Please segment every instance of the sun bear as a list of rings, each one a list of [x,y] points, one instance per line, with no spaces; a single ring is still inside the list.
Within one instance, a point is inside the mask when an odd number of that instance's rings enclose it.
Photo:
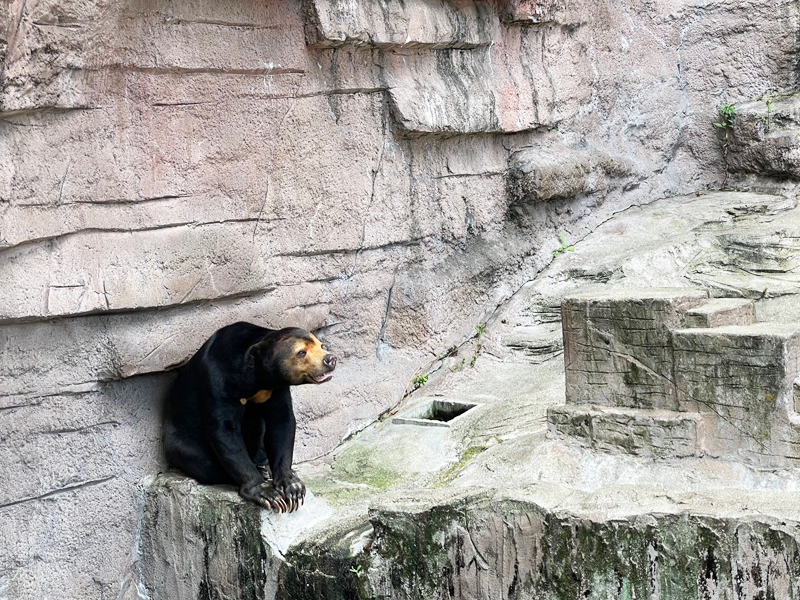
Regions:
[[[213,334],[181,369],[167,399],[164,433],[164,449],[169,464],[204,484],[236,484],[241,496],[266,508],[281,512],[293,512],[304,502],[305,486],[292,469],[296,423],[293,411],[290,385],[321,384],[331,379],[338,358],[327,351],[316,337],[306,330],[295,328],[271,330],[243,321],[222,328]]]

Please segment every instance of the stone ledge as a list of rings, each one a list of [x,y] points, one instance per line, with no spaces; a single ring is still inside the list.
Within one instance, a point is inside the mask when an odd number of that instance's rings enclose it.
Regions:
[[[749,173],[800,180],[800,152],[798,152],[798,140],[800,140],[800,94],[793,94],[772,98],[772,108],[768,115],[766,98],[737,105],[737,114],[733,123],[732,134],[730,141],[728,163],[730,172]]]
[[[407,489],[373,500],[369,513],[335,527],[298,530],[280,557],[263,523],[270,522],[287,530],[309,516],[303,509],[294,515],[273,515],[241,501],[230,488],[201,486],[187,479],[168,474],[159,476],[147,490],[141,545],[143,583],[139,589],[152,599],[241,598],[248,600],[293,600],[371,598],[554,598],[598,597],[625,589],[628,597],[673,599],[735,596],[742,599],[794,597],[800,590],[800,524],[793,509],[785,510],[792,495],[719,490],[698,494],[675,492],[674,498],[660,490],[625,488],[590,493],[550,484],[535,484],[523,490]],[[690,513],[682,508],[689,500],[699,511]],[[701,513],[714,505],[714,517]]]
[[[301,597],[286,593],[287,588],[295,590],[303,569],[293,563],[297,549],[317,526],[331,519],[333,510],[328,503],[309,492],[303,507],[293,514],[276,514],[241,499],[232,486],[205,486],[177,473],[166,473],[158,476],[145,487],[145,500],[138,550],[141,556],[140,572],[149,600],[195,600],[199,598],[234,598],[248,600]],[[325,535],[316,531],[315,544],[304,552],[324,553],[328,565],[348,560],[350,549],[347,543],[337,550],[334,546],[352,531],[363,531],[366,515],[359,519],[338,519],[330,545],[323,542]],[[347,577],[335,589],[349,589]],[[313,577],[313,571],[304,575]]]
[[[639,408],[678,409],[678,400],[672,375],[673,360],[671,342],[671,329],[678,326],[686,309],[699,305],[707,299],[707,291],[688,288],[670,288],[642,289],[636,288],[616,290],[594,294],[581,294],[565,298],[562,305],[562,316],[565,354],[567,402],[571,404],[598,404]]]
[[[755,304],[752,300],[735,298],[715,298],[701,305],[693,307],[686,311],[682,325],[685,328],[709,328],[733,325],[751,325],[755,323]]]
[[[603,152],[577,150],[558,145],[545,147],[525,148],[516,152],[508,159],[507,192],[511,203],[536,203],[556,199],[568,198],[605,189],[609,177],[623,177],[633,174],[634,168],[628,161],[613,157]]]
[[[571,436],[596,449],[653,456],[658,458],[697,456],[733,457],[760,467],[785,466],[800,458],[800,419],[796,413],[795,382],[800,372],[800,324],[754,323],[754,302],[741,299],[705,299],[705,290],[668,289],[632,289],[576,295],[563,299],[562,314],[564,335],[567,407],[550,408],[547,415],[551,430]],[[673,411],[672,420],[661,420],[663,409]],[[684,328],[703,324],[717,327]],[[599,412],[595,405],[607,407]],[[627,409],[646,409],[634,413]]]
[[[389,598],[659,598],[674,600],[699,597],[790,598],[800,592],[800,524],[795,521],[751,515],[709,517],[680,511],[655,514],[636,512],[611,518],[601,510],[571,511],[549,504],[546,491],[534,490],[529,494],[461,499],[430,506],[429,501],[386,504],[370,512],[376,535],[367,571],[372,597]]]
[[[702,421],[702,415],[663,410],[649,410],[592,406],[568,405],[548,408],[548,427],[551,432],[561,434],[577,439],[592,449],[607,451],[621,451],[629,454],[661,458],[698,456],[702,454],[697,434]]]
[[[307,28],[309,44],[317,47],[332,48],[348,45],[382,48],[418,48],[439,49],[450,48],[467,49],[488,46],[492,43],[492,32],[497,20],[492,7],[486,2],[469,0],[455,4],[444,0],[429,2],[422,0],[408,0],[404,2],[380,2],[373,0],[354,2],[338,2],[334,0],[310,0],[308,4],[309,24]]]

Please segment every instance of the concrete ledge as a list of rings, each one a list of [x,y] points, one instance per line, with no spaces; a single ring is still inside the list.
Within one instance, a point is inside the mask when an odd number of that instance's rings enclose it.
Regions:
[[[795,509],[786,509],[791,493],[766,495],[739,490],[671,497],[660,490],[616,488],[594,494],[544,483],[523,490],[407,489],[374,500],[360,527],[342,526],[330,529],[305,528],[279,556],[263,523],[266,519],[279,528],[296,526],[292,516],[273,516],[239,500],[230,489],[200,485],[173,475],[161,475],[148,490],[141,548],[146,576],[161,575],[162,579],[150,579],[138,590],[152,599],[240,598],[248,600],[344,600],[354,598],[408,599],[421,598],[658,598],[662,600],[693,598],[794,598],[800,591],[800,527]],[[175,540],[169,547],[151,544],[156,537]],[[682,509],[690,499],[698,513]],[[699,512],[713,504],[714,517]],[[308,514],[296,513],[297,521],[308,518]]]
[[[623,177],[633,174],[634,168],[628,161],[613,157],[604,152],[595,150],[590,151],[574,149],[558,145],[550,145],[546,147],[535,147],[525,148],[516,152],[509,158],[506,182],[507,193],[512,204],[535,203],[556,199],[575,197],[580,194],[596,192],[607,188],[609,177]]]
[[[800,523],[755,515],[707,516],[677,512],[649,514],[633,512],[611,518],[601,510],[571,511],[550,504],[556,500],[544,489],[534,489],[530,494],[488,498],[479,496],[430,506],[426,500],[379,505],[370,512],[376,535],[366,571],[372,598],[518,598],[522,599],[625,598],[655,598],[663,600],[684,600],[688,598],[794,598],[800,590]]]
[[[768,113],[765,99],[746,103],[737,106],[737,115],[734,122],[728,161],[730,171],[735,172],[775,176],[797,180],[800,176],[800,94],[794,94],[773,99],[772,110]]]
[[[673,363],[671,337],[671,329],[678,326],[686,309],[703,303],[708,297],[704,290],[684,288],[659,288],[655,289],[622,289],[606,293],[576,295],[564,299],[562,310],[565,356],[567,402],[571,404],[597,404],[635,408],[654,408],[674,410],[678,407],[677,395],[672,378]]]
[[[658,458],[699,456],[701,452],[698,439],[698,431],[702,419],[701,415],[662,410],[649,410],[569,405],[548,408],[548,427],[551,432],[562,434],[579,440],[587,446],[597,450],[617,452]]]
[[[686,328],[708,328],[735,325],[751,325],[755,323],[755,304],[752,300],[741,298],[716,298],[687,310],[683,320],[682,326]]]

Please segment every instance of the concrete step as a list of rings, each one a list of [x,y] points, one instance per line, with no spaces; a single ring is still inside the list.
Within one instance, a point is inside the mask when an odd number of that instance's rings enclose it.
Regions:
[[[707,299],[703,290],[663,289],[624,289],[575,295],[565,298],[563,306],[567,408],[551,409],[548,420],[553,430],[580,439],[592,447],[657,456],[680,456],[703,455],[734,457],[762,467],[783,465],[800,460],[800,418],[796,418],[794,382],[800,373],[800,323],[754,323],[753,302],[741,299]],[[687,414],[703,415],[703,439],[698,441],[695,427]]]
[[[635,408],[677,410],[677,395],[672,377],[671,330],[680,326],[686,311],[709,301],[706,290],[687,288],[614,288],[603,292],[579,294],[565,298],[562,307],[565,350],[566,394],[569,404],[597,404]]]
[[[675,384],[678,392],[680,410],[701,412],[705,418],[705,446],[712,454],[720,456],[735,456],[762,466],[779,465],[800,458],[800,429],[792,424],[791,416],[795,408],[795,382],[800,372],[800,324],[758,323],[752,325],[676,330],[673,334]]]
[[[733,325],[750,325],[755,323],[755,305],[752,300],[741,298],[716,298],[695,307],[688,309],[684,316],[682,324],[684,328],[709,328]]]
[[[549,408],[547,412],[548,430],[553,433],[565,435],[581,441],[585,445],[596,450],[659,458],[701,456],[702,452],[698,437],[698,431],[703,418],[701,414],[662,410],[654,410],[588,405],[563,405]]]

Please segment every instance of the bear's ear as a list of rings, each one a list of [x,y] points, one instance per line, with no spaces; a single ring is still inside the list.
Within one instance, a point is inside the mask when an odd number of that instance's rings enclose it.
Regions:
[[[249,346],[246,352],[246,361],[249,363],[262,360],[266,354],[268,354],[270,345],[267,344],[262,340]]]
[[[265,365],[272,361],[275,348],[275,340],[273,335],[268,335],[248,347],[246,352],[245,359],[248,366]]]

